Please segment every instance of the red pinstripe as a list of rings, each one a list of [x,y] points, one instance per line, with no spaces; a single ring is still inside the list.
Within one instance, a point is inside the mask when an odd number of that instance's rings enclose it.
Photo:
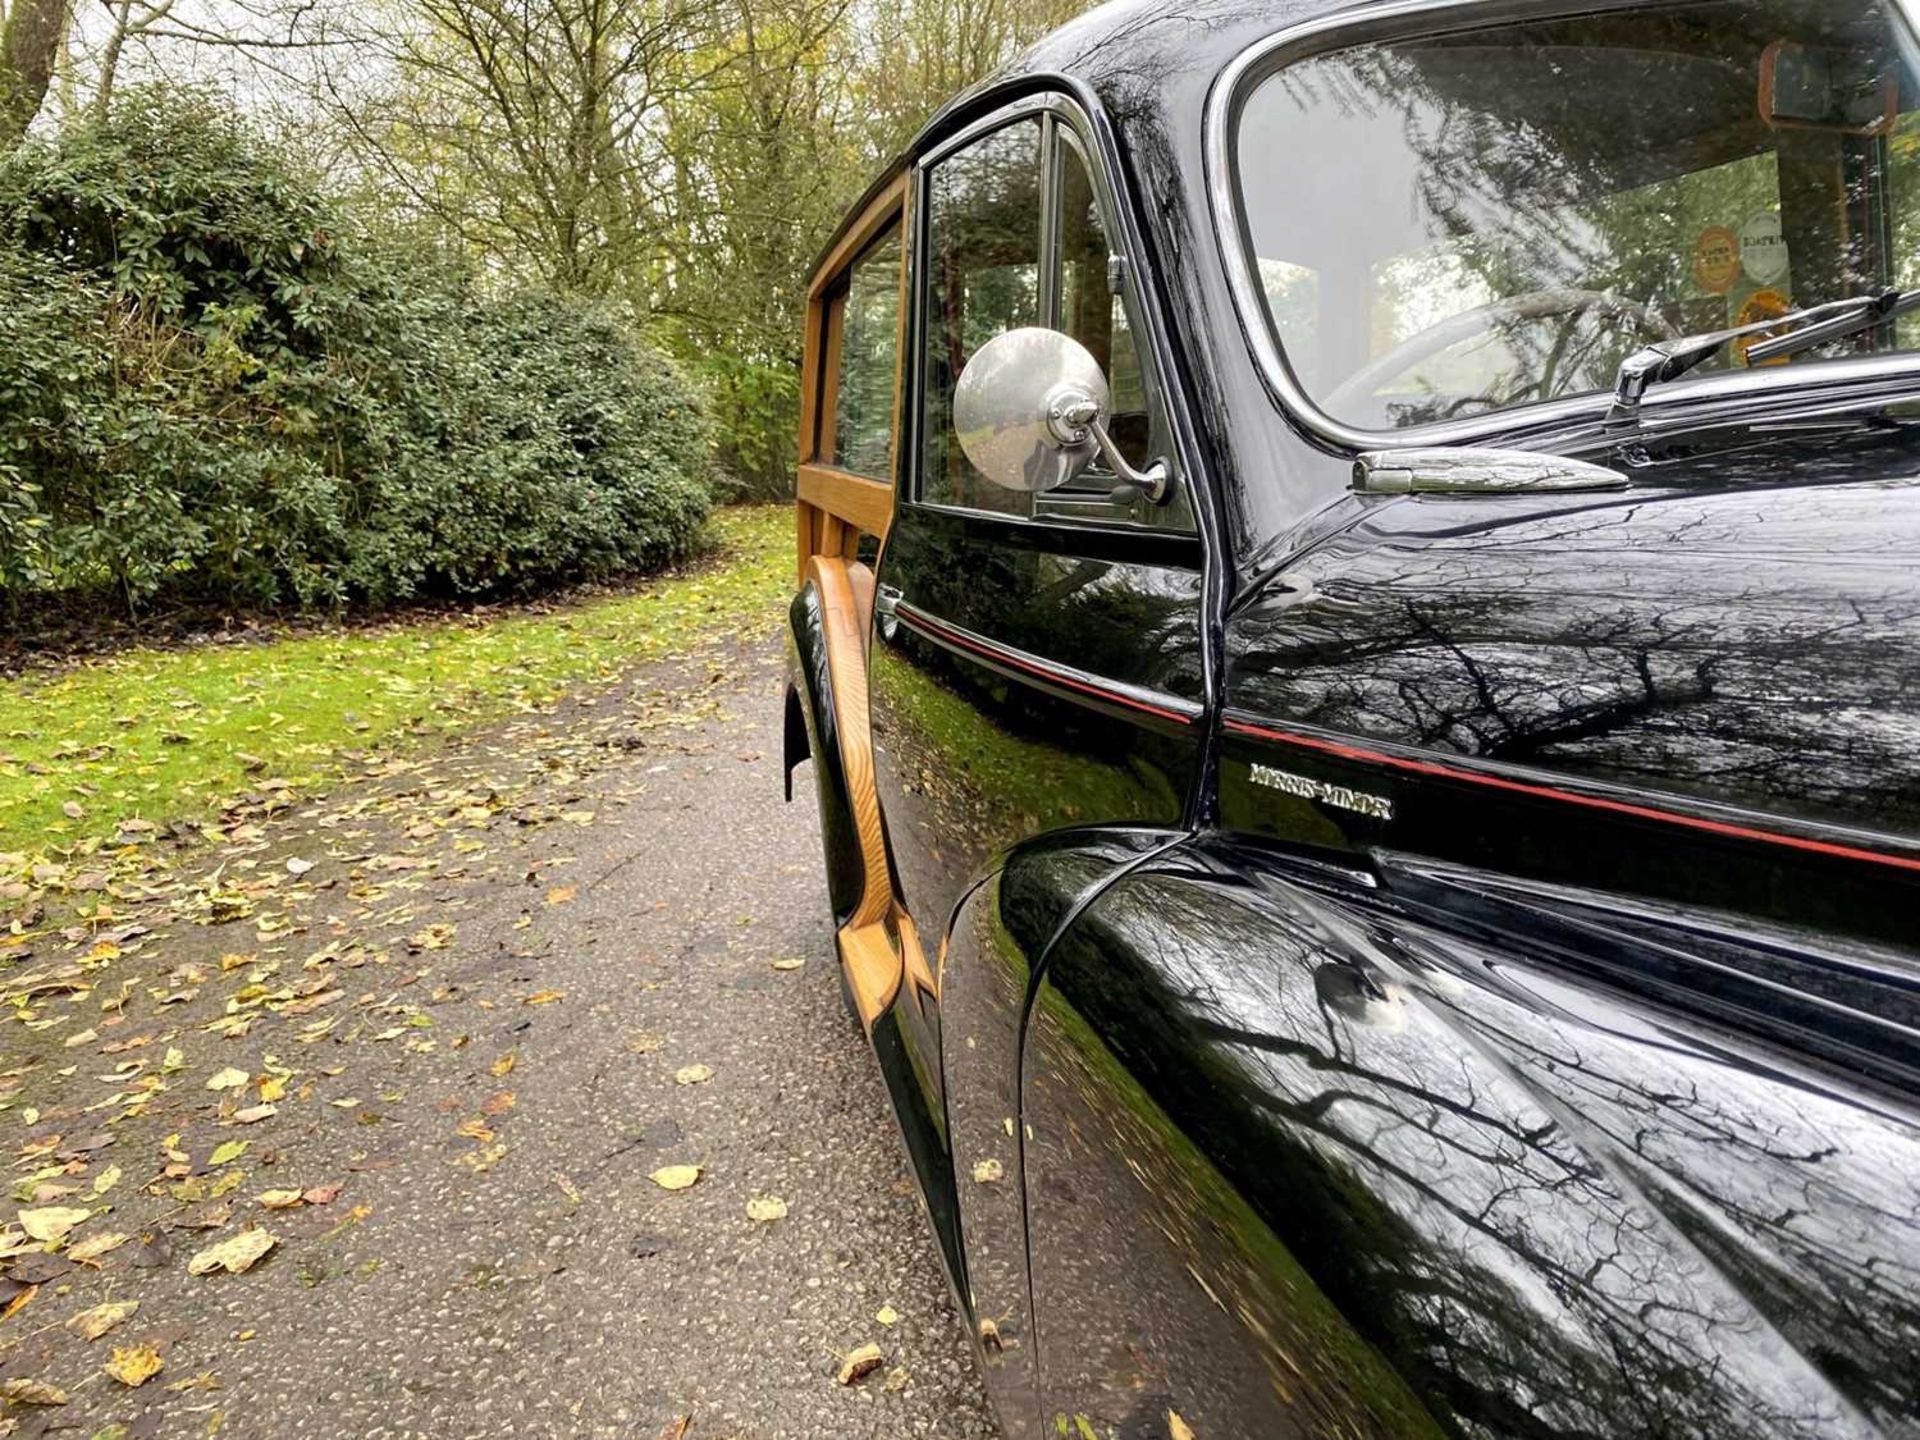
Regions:
[[[1329,754],[1348,760],[1449,779],[1744,840],[1773,844],[1920,873],[1920,859],[1779,833],[1546,786],[1520,782],[1438,763],[1402,758],[1338,742],[1300,735],[1229,718],[1223,722],[1228,731]]]

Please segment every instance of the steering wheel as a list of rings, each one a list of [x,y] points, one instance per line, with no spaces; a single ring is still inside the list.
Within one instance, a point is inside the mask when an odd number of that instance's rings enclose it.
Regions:
[[[1567,321],[1540,379],[1526,388],[1549,399],[1559,365],[1578,321],[1593,313],[1624,318],[1657,339],[1678,339],[1681,332],[1648,306],[1609,292],[1575,288],[1537,290],[1507,297],[1458,313],[1420,332],[1352,375],[1325,397],[1322,407],[1335,414],[1364,406],[1391,379],[1463,341],[1496,331],[1509,323],[1565,316]]]

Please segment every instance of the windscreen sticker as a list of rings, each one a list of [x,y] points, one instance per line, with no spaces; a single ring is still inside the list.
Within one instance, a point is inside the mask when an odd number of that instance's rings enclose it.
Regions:
[[[1718,225],[1703,230],[1695,242],[1693,250],[1693,275],[1700,292],[1711,295],[1725,295],[1732,289],[1741,272],[1741,243],[1739,234],[1728,226]]]
[[[1741,307],[1737,323],[1744,326],[1782,317],[1792,309],[1790,298],[1776,289],[1762,289],[1749,296]],[[1750,364],[1746,354],[1752,346],[1767,337],[1764,333],[1740,338],[1738,343],[1742,364]],[[1762,363],[1773,365],[1786,364],[1786,356]]]
[[[1786,279],[1790,268],[1789,246],[1784,238],[1780,216],[1771,212],[1760,212],[1749,219],[1741,229],[1738,239],[1740,261],[1748,276],[1760,287],[1776,286]]]

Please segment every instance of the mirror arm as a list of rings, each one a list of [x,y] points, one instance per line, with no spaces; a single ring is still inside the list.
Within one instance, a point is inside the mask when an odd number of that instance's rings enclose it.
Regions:
[[[1087,396],[1070,393],[1049,404],[1049,418],[1056,434],[1068,445],[1083,445],[1090,434],[1104,460],[1120,481],[1114,491],[1135,490],[1151,505],[1161,505],[1171,497],[1172,485],[1170,470],[1165,459],[1156,459],[1144,470],[1135,469],[1115,445],[1101,418],[1099,403]]]

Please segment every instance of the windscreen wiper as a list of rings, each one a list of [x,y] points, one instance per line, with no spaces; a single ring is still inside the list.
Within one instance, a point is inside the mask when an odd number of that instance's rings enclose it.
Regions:
[[[1749,365],[1786,357],[1878,325],[1920,306],[1920,290],[1891,290],[1811,307],[1739,327],[1657,342],[1630,355],[1618,369],[1609,419],[1615,421],[1635,419],[1647,389],[1682,377],[1718,353],[1727,343],[1753,335],[1769,335],[1747,349]]]

